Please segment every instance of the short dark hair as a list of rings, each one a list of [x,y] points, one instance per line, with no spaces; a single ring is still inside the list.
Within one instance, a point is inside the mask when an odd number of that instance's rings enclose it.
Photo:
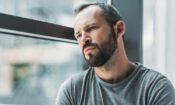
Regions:
[[[82,4],[78,6],[74,9],[74,14],[76,15],[84,9],[90,6],[94,5],[99,6],[102,10],[102,16],[103,14],[106,20],[109,24],[110,25],[112,25],[119,20],[123,20],[119,13],[117,9],[111,5],[110,5],[103,3],[85,3],[83,4]]]

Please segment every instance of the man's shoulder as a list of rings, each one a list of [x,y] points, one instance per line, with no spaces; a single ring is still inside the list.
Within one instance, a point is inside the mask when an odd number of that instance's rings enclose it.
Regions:
[[[172,85],[168,78],[159,72],[155,70],[148,68],[142,65],[141,64],[139,70],[138,68],[139,72],[140,80],[142,84],[146,87],[153,88],[155,88],[166,85],[168,86],[168,85],[172,86]]]
[[[60,105],[60,103],[71,102],[69,103],[77,103],[77,99],[75,98],[80,97],[81,97],[81,93],[83,92],[81,92],[83,87],[82,86],[85,80],[83,79],[86,78],[90,73],[88,72],[91,72],[91,68],[88,69],[84,71],[82,71],[76,74],[74,74],[64,81],[59,88],[57,96],[57,102],[56,100],[57,105]],[[73,101],[74,99],[74,102]]]
[[[141,76],[140,84],[141,82],[140,86],[144,88],[141,88],[145,91],[146,95],[147,98],[149,103],[155,103],[155,105],[174,105],[175,103],[174,96],[175,98],[175,93],[174,88],[172,84],[168,78],[162,74],[155,70],[147,68],[143,66],[140,69],[140,73],[142,77]],[[162,104],[163,103],[165,104]],[[168,103],[170,104],[167,104]]]
[[[94,68],[90,67],[89,68],[76,74],[71,76],[70,78],[73,84],[77,85],[78,84],[82,84],[83,81],[92,74],[92,69]]]
[[[148,68],[144,66],[141,64],[139,64],[138,67],[139,75],[146,80],[150,81],[151,80],[158,80],[164,78],[166,78],[164,75],[157,71],[150,68]]]

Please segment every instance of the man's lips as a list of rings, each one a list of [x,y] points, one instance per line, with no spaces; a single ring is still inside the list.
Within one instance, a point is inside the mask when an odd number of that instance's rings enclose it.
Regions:
[[[84,53],[90,53],[94,48],[95,50],[95,46],[89,46],[84,48]]]

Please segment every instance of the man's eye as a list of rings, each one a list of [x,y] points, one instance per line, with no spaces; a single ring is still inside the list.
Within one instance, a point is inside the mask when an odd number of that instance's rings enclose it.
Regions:
[[[77,34],[76,37],[76,39],[79,39],[81,36],[81,34]]]

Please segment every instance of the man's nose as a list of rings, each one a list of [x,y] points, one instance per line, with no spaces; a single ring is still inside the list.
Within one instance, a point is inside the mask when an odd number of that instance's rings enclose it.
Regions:
[[[91,37],[89,35],[85,34],[83,34],[81,40],[81,45],[83,46],[91,42]]]

